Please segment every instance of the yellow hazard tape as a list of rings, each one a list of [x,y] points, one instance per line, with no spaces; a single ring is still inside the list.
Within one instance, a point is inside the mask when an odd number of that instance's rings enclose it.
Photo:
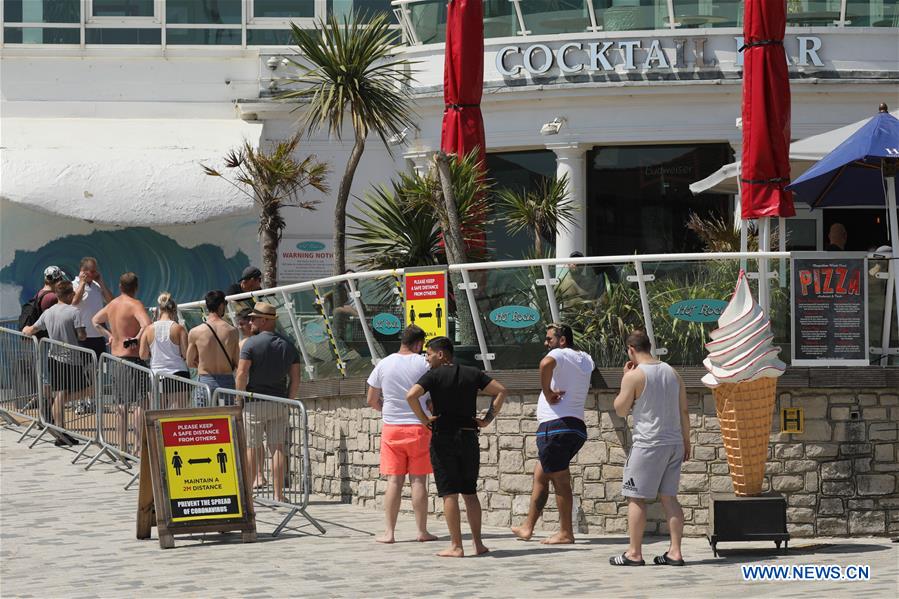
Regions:
[[[345,364],[341,358],[337,345],[336,338],[333,333],[329,318],[325,310],[324,303],[324,299],[317,286],[313,284],[313,289],[316,299],[316,304],[318,307],[324,323],[326,333],[333,352],[336,359],[337,366],[343,376],[346,376],[346,371]]]

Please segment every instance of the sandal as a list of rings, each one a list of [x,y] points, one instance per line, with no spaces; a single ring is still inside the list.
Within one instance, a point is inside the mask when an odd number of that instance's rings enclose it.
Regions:
[[[614,566],[645,566],[645,561],[641,559],[640,561],[632,560],[626,556],[626,551],[620,555],[609,558],[609,563]]]
[[[686,565],[683,559],[677,560],[670,558],[666,551],[663,555],[654,557],[653,562],[654,566],[655,565],[682,566]]]

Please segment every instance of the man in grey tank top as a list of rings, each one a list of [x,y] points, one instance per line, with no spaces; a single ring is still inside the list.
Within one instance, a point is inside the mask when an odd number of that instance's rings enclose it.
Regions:
[[[684,524],[684,516],[677,497],[682,462],[689,459],[690,447],[686,391],[682,380],[672,367],[655,359],[651,352],[651,343],[645,332],[637,330],[631,333],[625,340],[629,359],[625,366],[620,391],[614,402],[615,412],[624,418],[630,413],[633,418],[633,444],[626,463],[623,475],[622,494],[628,500],[628,528],[630,544],[623,554],[610,558],[610,564],[618,566],[641,566],[645,564],[642,554],[642,539],[646,521],[646,500],[653,500],[659,495],[669,525],[671,540],[669,550],[652,561],[657,565],[682,566],[681,541]]]

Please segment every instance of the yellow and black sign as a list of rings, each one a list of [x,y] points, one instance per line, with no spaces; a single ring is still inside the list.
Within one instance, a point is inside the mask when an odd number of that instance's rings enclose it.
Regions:
[[[781,433],[800,434],[804,432],[804,413],[803,408],[782,408],[781,413]]]
[[[426,335],[426,342],[433,338],[448,335],[447,292],[447,271],[433,268],[413,269],[405,269],[405,319],[406,327],[413,324],[422,328]]]
[[[142,447],[141,467],[138,518],[138,538],[149,538],[153,522],[152,513],[154,509],[161,547],[166,548],[174,545],[173,534],[238,530],[244,532],[244,541],[255,541],[255,522],[251,502],[242,477],[242,458],[245,442],[241,424],[240,407],[225,407],[185,410],[147,411]]]

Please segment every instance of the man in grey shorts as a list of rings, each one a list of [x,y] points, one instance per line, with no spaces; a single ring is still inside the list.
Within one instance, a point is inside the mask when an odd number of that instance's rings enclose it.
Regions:
[[[626,340],[628,359],[625,365],[620,391],[614,402],[615,412],[624,418],[631,412],[633,417],[633,444],[624,469],[622,491],[628,502],[628,528],[630,544],[623,554],[610,558],[610,564],[617,566],[641,566],[645,564],[642,554],[642,539],[646,521],[646,500],[653,500],[659,495],[669,526],[671,539],[668,551],[652,560],[655,565],[684,566],[681,545],[685,516],[677,499],[681,465],[690,455],[689,422],[685,387],[682,380],[672,367],[655,359],[651,352],[650,340],[644,332],[639,330],[631,333]]]

